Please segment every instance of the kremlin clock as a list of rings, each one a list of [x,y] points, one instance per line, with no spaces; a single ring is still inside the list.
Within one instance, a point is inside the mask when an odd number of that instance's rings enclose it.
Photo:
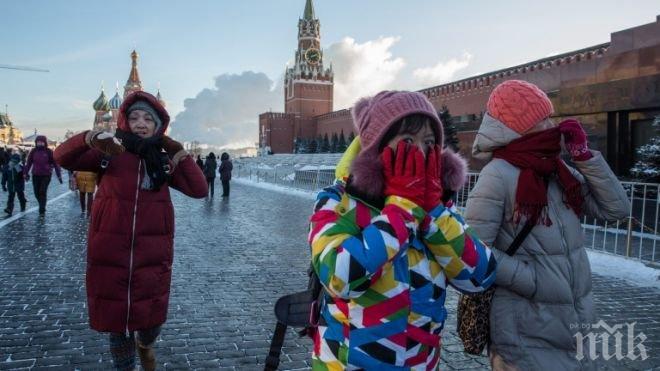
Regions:
[[[321,54],[319,50],[314,48],[311,48],[306,51],[304,55],[305,59],[308,63],[313,65],[318,64],[321,58]]]

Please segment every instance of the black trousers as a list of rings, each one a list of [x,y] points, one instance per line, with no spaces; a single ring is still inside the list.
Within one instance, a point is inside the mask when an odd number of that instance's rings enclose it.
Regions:
[[[25,210],[27,200],[26,200],[25,196],[24,191],[18,191],[14,192],[9,192],[7,204],[7,209],[10,213],[13,212],[14,208],[14,204],[15,196],[18,195],[19,203],[20,203],[21,211]]]
[[[36,175],[32,177],[33,188],[35,196],[37,199],[39,206],[39,213],[43,214],[46,210],[47,194],[48,187],[51,180],[51,175],[44,176],[40,176]]]
[[[206,178],[208,184],[209,192],[210,196],[213,197],[214,195],[214,182],[215,178]]]
[[[228,180],[222,180],[222,182],[223,192],[222,197],[229,197],[230,189],[230,181]]]
[[[81,209],[82,213],[83,212],[87,211],[89,215],[91,212],[94,196],[94,193],[87,193],[79,192],[79,197]]]

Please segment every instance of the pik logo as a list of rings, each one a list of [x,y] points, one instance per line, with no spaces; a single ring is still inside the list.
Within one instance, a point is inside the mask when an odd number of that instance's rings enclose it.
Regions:
[[[639,359],[644,360],[648,359],[647,349],[643,343],[648,337],[642,332],[635,334],[634,328],[637,322],[609,326],[605,321],[601,320],[595,324],[582,326],[591,330],[585,334],[582,332],[577,332],[574,336],[576,339],[577,348],[576,359],[581,360],[587,357],[592,360],[596,360],[601,354],[604,360],[609,360],[613,358],[620,360],[627,358],[631,360],[635,360]],[[610,354],[610,349],[613,341],[614,352]],[[602,347],[599,355],[598,349],[599,344]],[[577,325],[571,325],[571,328],[577,328]],[[588,353],[585,356],[585,345]]]

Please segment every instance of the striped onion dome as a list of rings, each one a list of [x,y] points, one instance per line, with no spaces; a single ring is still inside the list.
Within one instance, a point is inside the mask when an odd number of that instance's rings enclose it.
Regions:
[[[122,99],[117,91],[115,95],[110,99],[109,103],[110,109],[117,110],[115,109],[119,109],[122,103]]]
[[[101,93],[99,97],[93,104],[93,106],[94,110],[99,111],[108,111],[109,109],[109,103],[103,89],[102,89]]]

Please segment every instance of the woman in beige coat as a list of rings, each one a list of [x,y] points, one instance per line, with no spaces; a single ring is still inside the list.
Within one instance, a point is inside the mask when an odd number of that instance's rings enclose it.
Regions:
[[[556,126],[549,118],[553,111],[552,104],[544,92],[534,85],[523,81],[511,80],[499,85],[490,96],[486,113],[473,145],[473,156],[491,160],[483,169],[467,203],[466,220],[493,250],[497,260],[496,288],[490,315],[491,342],[489,352],[494,370],[595,370],[594,362],[587,357],[579,362],[576,357],[577,348],[575,334],[595,322],[595,314],[590,266],[583,242],[580,219],[584,214],[604,220],[617,220],[628,216],[630,204],[623,188],[599,152],[588,149],[585,132],[577,120],[566,120]],[[514,256],[508,256],[504,252],[527,222],[535,225]],[[576,168],[569,167],[559,158],[562,138]]]

